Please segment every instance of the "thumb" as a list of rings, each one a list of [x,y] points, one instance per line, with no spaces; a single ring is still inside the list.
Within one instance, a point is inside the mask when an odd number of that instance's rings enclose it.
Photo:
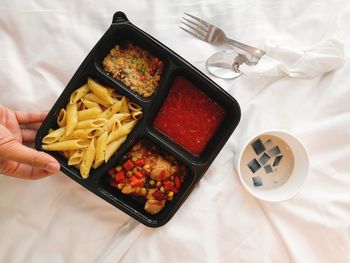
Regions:
[[[59,171],[60,166],[56,159],[46,153],[37,151],[31,148],[25,146],[17,141],[13,139],[0,145],[0,159],[12,160],[17,162],[22,163],[33,166],[35,168],[41,168],[53,173]]]

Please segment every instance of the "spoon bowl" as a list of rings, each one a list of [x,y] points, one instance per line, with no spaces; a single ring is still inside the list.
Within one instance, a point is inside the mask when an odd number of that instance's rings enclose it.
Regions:
[[[224,79],[235,79],[243,74],[238,67],[245,62],[245,57],[237,52],[233,50],[222,50],[212,55],[208,58],[206,62],[206,66],[209,72],[215,76]]]

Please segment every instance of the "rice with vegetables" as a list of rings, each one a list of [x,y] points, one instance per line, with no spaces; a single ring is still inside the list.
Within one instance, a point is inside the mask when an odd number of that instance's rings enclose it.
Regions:
[[[157,87],[164,68],[164,63],[158,58],[152,55],[147,51],[138,46],[131,43],[124,45],[116,45],[104,59],[103,64],[104,69],[116,79],[120,81],[132,90],[144,97],[149,97],[154,93]]]

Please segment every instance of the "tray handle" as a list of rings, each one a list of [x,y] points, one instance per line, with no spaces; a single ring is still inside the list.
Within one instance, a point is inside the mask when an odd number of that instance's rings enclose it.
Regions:
[[[112,23],[120,23],[129,21],[125,14],[126,13],[124,13],[120,11],[116,12],[113,16],[113,20]]]

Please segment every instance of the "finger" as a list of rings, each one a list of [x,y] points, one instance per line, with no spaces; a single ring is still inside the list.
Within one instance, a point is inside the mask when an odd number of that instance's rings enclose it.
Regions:
[[[37,132],[36,130],[28,129],[23,129],[21,130],[22,136],[23,143],[24,142],[29,143],[34,142]]]
[[[40,128],[41,124],[41,122],[37,122],[39,123],[24,124],[20,126],[23,128],[35,130],[38,130]]]
[[[0,162],[1,167],[0,168],[1,173],[10,176],[23,179],[39,179],[47,176],[53,174],[53,172],[48,171],[44,169],[32,167],[32,166],[26,164],[22,164],[14,161],[6,161],[6,163]]]
[[[6,110],[5,108],[5,116],[3,120],[2,121],[2,126],[1,124],[0,131],[1,137],[3,137],[3,134],[9,132],[14,136],[16,140],[20,142],[22,141],[21,137],[21,133],[20,128],[18,125],[18,121],[17,120],[14,112],[10,110]]]
[[[29,112],[19,111],[15,111],[15,113],[17,120],[19,124],[25,124],[41,122],[44,120],[47,114],[47,112]]]
[[[15,161],[21,163],[27,164],[34,167],[44,169],[51,172],[57,172],[60,168],[59,164],[56,159],[49,155],[43,152],[40,152],[25,146],[13,139],[8,141],[0,146],[0,158],[3,159]]]

